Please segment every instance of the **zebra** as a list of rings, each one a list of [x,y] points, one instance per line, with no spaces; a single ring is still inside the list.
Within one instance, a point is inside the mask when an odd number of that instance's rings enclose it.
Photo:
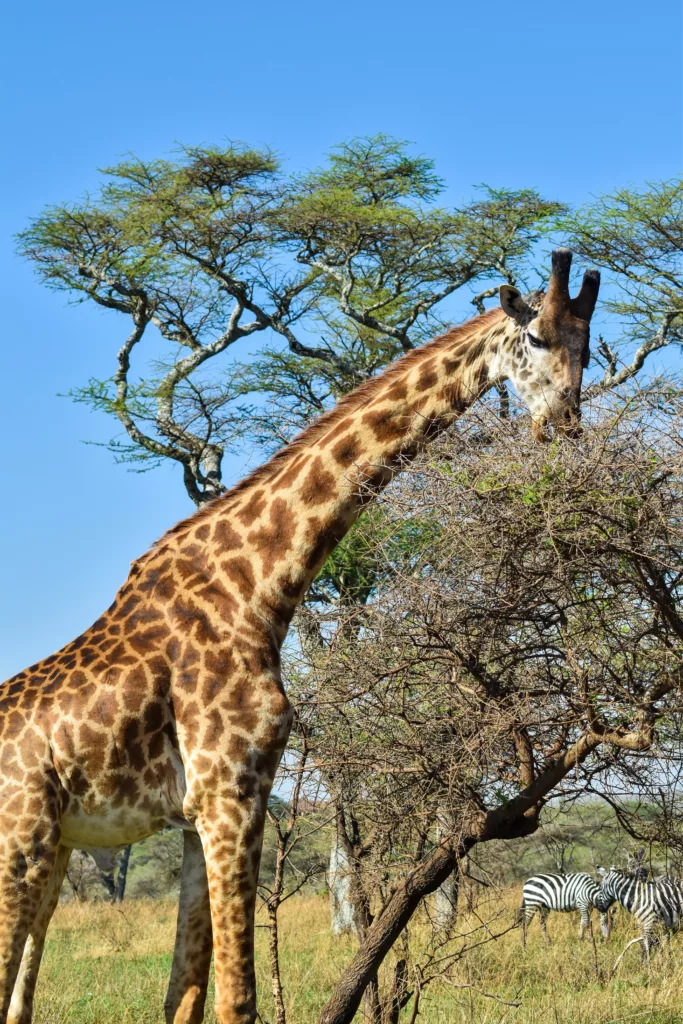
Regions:
[[[546,945],[551,945],[546,926],[546,920],[551,910],[565,912],[580,910],[579,940],[583,938],[586,927],[592,935],[591,911],[594,906],[599,910],[602,935],[606,940],[609,936],[609,916],[607,912],[614,900],[608,897],[601,886],[587,873],[571,873],[569,874],[541,874],[533,876],[524,883],[521,907],[519,909],[519,918],[522,924],[522,936],[524,948],[526,944],[526,929],[534,916],[538,911],[541,929]]]
[[[600,868],[603,875],[601,888],[605,898],[619,903],[636,918],[641,934],[634,942],[643,942],[643,959],[646,959],[659,943],[657,932],[660,924],[668,934],[678,931],[683,923],[683,884],[678,880],[662,876],[653,881],[645,881],[636,873],[631,873],[613,867],[607,872]]]

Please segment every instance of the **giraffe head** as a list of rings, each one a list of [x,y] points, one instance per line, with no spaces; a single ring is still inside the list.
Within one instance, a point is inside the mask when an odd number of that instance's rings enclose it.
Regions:
[[[519,327],[513,342],[501,357],[501,375],[510,379],[531,413],[534,435],[539,440],[545,439],[545,427],[550,424],[569,436],[577,436],[579,432],[581,383],[583,371],[588,366],[590,322],[596,304],[600,282],[599,271],[593,270],[586,271],[578,296],[571,298],[569,292],[569,275],[572,257],[571,251],[561,248],[552,252],[552,271],[547,294],[540,293],[524,298],[516,288],[506,284],[500,287],[500,302],[504,311]]]

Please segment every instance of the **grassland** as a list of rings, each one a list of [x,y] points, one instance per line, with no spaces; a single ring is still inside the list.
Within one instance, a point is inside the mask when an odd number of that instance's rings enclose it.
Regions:
[[[517,929],[471,952],[452,972],[451,982],[475,988],[454,988],[444,984],[430,986],[424,996],[420,1021],[429,1024],[612,1024],[619,1022],[670,1024],[683,1021],[683,934],[655,957],[649,970],[641,966],[638,945],[629,950],[613,980],[607,980],[615,958],[634,933],[632,920],[622,913],[609,943],[578,942],[574,915],[552,915],[548,925],[554,944],[546,950],[536,924],[532,925],[525,954]],[[51,925],[37,997],[36,1024],[156,1024],[163,1021],[162,1004],[170,968],[176,905],[171,901],[134,900],[118,909],[106,904],[70,904],[60,906]],[[323,897],[295,898],[282,909],[282,966],[290,1024],[314,1024],[342,968],[353,953],[353,941],[333,938],[328,929],[327,903]],[[263,1021],[272,1018],[265,928],[257,929],[257,965]],[[522,1005],[513,1008],[477,993],[476,989]],[[211,992],[205,1020],[214,1022]],[[519,896],[509,893],[510,916]]]

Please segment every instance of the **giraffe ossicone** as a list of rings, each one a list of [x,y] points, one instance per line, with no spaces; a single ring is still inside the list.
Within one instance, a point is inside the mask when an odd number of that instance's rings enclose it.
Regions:
[[[295,610],[324,561],[368,503],[417,452],[498,381],[510,379],[530,409],[537,437],[551,424],[568,434],[577,432],[582,373],[588,357],[589,323],[598,295],[599,275],[589,270],[577,297],[568,295],[570,252],[556,249],[548,292],[525,299],[511,286],[501,287],[501,305],[409,353],[379,376],[366,381],[261,468],[170,531],[136,563],[109,609],[75,641],[6,682],[0,691],[0,1024],[30,1024],[36,976],[45,935],[72,847],[119,847],[172,824],[185,828],[184,864],[173,971],[165,1008],[167,1021],[179,1024],[202,1021],[212,943],[215,958],[217,1019],[222,1024],[254,1024],[256,1014],[253,954],[253,920],[265,811],[274,775],[289,734],[292,713],[280,679],[280,649]]]

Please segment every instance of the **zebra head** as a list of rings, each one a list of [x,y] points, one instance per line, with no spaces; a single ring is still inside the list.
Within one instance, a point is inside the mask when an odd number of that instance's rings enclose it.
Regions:
[[[630,876],[634,877],[638,881],[646,881],[649,873],[648,869],[644,862],[645,854],[645,848],[641,847],[635,855],[626,849],[624,851],[626,858],[626,866],[625,873]]]
[[[600,906],[596,903],[598,910],[605,911],[619,898],[619,894],[627,877],[625,873],[612,865],[609,870],[602,868],[598,868],[598,873],[602,876],[600,901],[602,905]]]

